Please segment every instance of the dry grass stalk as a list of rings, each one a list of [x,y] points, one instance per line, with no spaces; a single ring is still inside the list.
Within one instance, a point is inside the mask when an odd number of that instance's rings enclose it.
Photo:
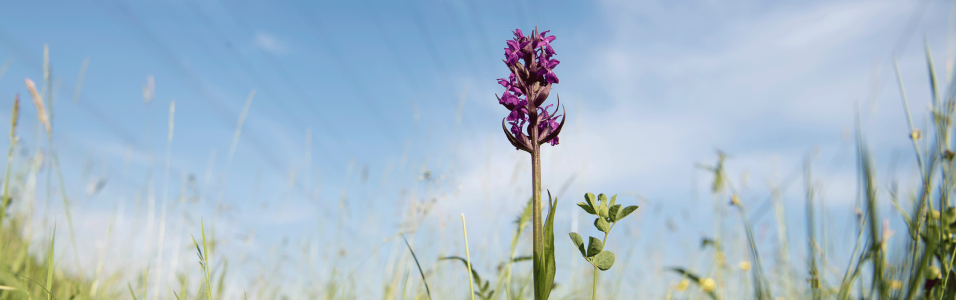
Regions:
[[[50,123],[47,117],[45,106],[39,94],[36,89],[34,82],[31,79],[27,78],[25,80],[25,84],[31,95],[34,103],[37,109],[38,117],[41,123],[43,123],[47,133],[50,133],[52,130]]]

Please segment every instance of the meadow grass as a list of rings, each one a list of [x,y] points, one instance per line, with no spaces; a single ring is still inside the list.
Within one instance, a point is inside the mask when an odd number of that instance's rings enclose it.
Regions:
[[[797,262],[791,254],[781,193],[785,184],[772,187],[768,199],[772,205],[779,239],[776,252],[760,248],[742,193],[726,171],[727,155],[718,151],[716,165],[700,167],[713,176],[711,191],[715,204],[713,236],[702,239],[699,251],[707,262],[702,267],[691,260],[685,265],[674,265],[646,272],[666,271],[680,280],[675,284],[666,284],[661,288],[666,299],[953,299],[956,295],[956,237],[956,206],[953,193],[956,188],[956,154],[951,148],[952,116],[956,107],[956,84],[950,83],[943,93],[927,45],[926,57],[930,80],[932,111],[932,136],[922,137],[922,131],[914,127],[899,67],[896,74],[920,178],[915,194],[906,198],[896,188],[880,193],[871,155],[857,115],[856,148],[857,177],[860,183],[860,204],[854,236],[837,237],[827,231],[827,211],[812,171],[812,153],[807,155],[802,165],[807,241],[793,246],[807,249],[805,261]],[[72,249],[78,242],[72,223],[70,203],[53,141],[53,80],[45,51],[43,92],[37,91],[31,80],[26,84],[38,112],[39,125],[45,130],[48,151],[20,161],[16,159],[19,98],[14,97],[8,155],[0,204],[0,299],[231,299],[239,297],[246,299],[367,299],[366,286],[379,286],[385,299],[532,299],[535,288],[527,249],[521,247],[533,222],[534,198],[528,200],[516,217],[508,249],[488,250],[505,254],[500,262],[473,262],[464,215],[461,215],[464,253],[442,253],[436,257],[423,257],[416,253],[416,244],[405,237],[420,235],[421,222],[429,216],[430,202],[412,203],[407,223],[392,236],[370,250],[366,258],[331,267],[330,275],[322,280],[306,278],[310,285],[294,287],[284,278],[264,272],[250,284],[228,287],[230,257],[220,256],[214,229],[208,230],[202,217],[195,231],[201,239],[191,238],[199,267],[188,265],[175,272],[176,282],[166,282],[163,263],[170,158],[172,154],[175,104],[170,105],[163,183],[156,248],[146,238],[148,256],[155,257],[158,265],[112,272],[104,270],[106,249],[89,273],[79,262],[95,260],[81,258],[57,241],[55,222],[47,238],[37,227],[36,212],[27,200],[36,200],[37,187],[26,184],[28,177],[40,176],[35,167],[46,157],[50,158],[46,194],[51,196],[54,183],[59,188]],[[594,279],[553,284],[555,299],[634,299],[619,292],[624,285],[636,284],[623,271],[645,272],[628,268],[631,253],[619,258],[617,278],[599,280],[599,271],[607,271],[615,261],[615,254],[603,250],[615,222],[637,209],[615,205],[615,197],[588,195],[579,207],[596,216],[595,226],[605,234],[603,241],[593,237],[586,249],[579,235],[571,244],[558,241],[555,247],[578,249],[594,270],[570,270],[558,263],[558,274],[567,272]],[[892,245],[878,205],[889,199],[907,226],[902,245]],[[837,262],[825,244],[838,237],[855,241],[849,261]],[[229,151],[226,169],[231,165],[246,115],[256,93],[251,91],[237,123]],[[384,267],[364,265],[382,249],[392,249],[392,255],[383,263]],[[463,265],[468,283],[467,296],[452,278]],[[69,271],[58,259],[57,251],[73,254],[76,267]],[[367,283],[362,272],[381,272],[382,282]],[[553,222],[557,200],[549,194],[550,211],[545,222]],[[729,210],[736,210],[739,222],[725,218]],[[150,235],[155,205],[148,206]],[[728,257],[747,257],[735,265],[727,262]],[[221,207],[224,189],[221,185],[216,202]],[[488,265],[498,266],[493,276],[485,272]],[[110,241],[115,214],[106,233]],[[766,253],[773,253],[774,263],[767,264]],[[75,100],[82,87],[82,80],[76,85]],[[932,138],[931,147],[919,143]],[[90,62],[84,61],[80,78]],[[180,263],[174,253],[172,263]],[[767,272],[770,264],[776,272]],[[229,294],[230,289],[242,292]]]

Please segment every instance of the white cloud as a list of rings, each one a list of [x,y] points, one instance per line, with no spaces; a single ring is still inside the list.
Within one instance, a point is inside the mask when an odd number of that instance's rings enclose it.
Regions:
[[[255,33],[254,41],[254,45],[258,48],[265,51],[275,55],[283,55],[288,53],[289,49],[287,43],[283,41],[278,37],[272,34],[263,31],[259,31]]]
[[[583,109],[568,101],[571,118],[562,136],[562,145],[545,149],[544,184],[554,189],[577,172],[578,184],[567,197],[576,202],[578,190],[618,192],[633,190],[645,195],[673,197],[687,194],[695,162],[713,163],[715,147],[728,151],[737,157],[727,163],[735,170],[750,169],[755,191],[763,194],[771,157],[780,157],[782,173],[799,164],[805,152],[815,145],[823,148],[815,177],[827,182],[827,198],[831,204],[844,204],[854,201],[855,181],[852,148],[841,148],[841,133],[853,123],[853,102],[867,97],[872,58],[885,58],[898,38],[898,30],[916,7],[884,1],[821,3],[803,7],[781,7],[756,13],[747,3],[740,4],[734,18],[716,20],[708,11],[649,2],[631,3],[606,2],[606,19],[619,35],[590,47],[590,55],[577,55],[594,63],[582,63],[586,70],[564,70],[570,74],[584,72],[586,82],[561,82],[562,93],[589,95]],[[517,181],[511,179],[516,163],[527,162],[513,155],[499,129],[492,130],[474,141],[494,140],[493,149],[464,149],[460,156],[471,158],[461,167],[464,201],[490,199],[492,212],[510,206],[530,178],[528,166],[521,170]],[[892,77],[884,70],[883,90],[894,108],[871,115],[864,125],[881,135],[874,135],[870,146],[877,150],[906,145],[905,130]],[[915,51],[901,59],[907,66],[912,57],[923,55]],[[834,156],[847,162],[831,168]],[[692,24],[673,25],[678,18]],[[471,203],[459,208],[470,212]],[[576,55],[564,52],[567,61]],[[600,94],[581,92],[581,87]]]

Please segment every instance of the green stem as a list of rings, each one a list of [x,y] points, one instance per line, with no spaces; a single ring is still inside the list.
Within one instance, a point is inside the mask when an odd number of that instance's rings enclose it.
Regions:
[[[546,274],[539,274],[538,270],[543,270],[544,268],[538,265],[543,265],[545,260],[544,245],[544,234],[542,229],[541,196],[541,173],[540,150],[540,145],[536,142],[538,134],[537,126],[531,126],[531,131],[532,149],[531,153],[532,159],[532,178],[533,184],[532,193],[533,237],[533,259],[534,269],[533,276],[536,287],[540,281],[545,280]],[[536,295],[534,299],[547,299],[540,295]],[[530,118],[537,118],[533,114]]]
[[[596,289],[598,277],[598,273],[599,271],[597,267],[598,266],[594,266],[594,272],[593,276],[594,280],[592,286],[592,300],[596,300]]]
[[[471,299],[473,300],[475,299],[474,294],[474,280],[472,270],[472,266],[470,257],[470,253],[468,247],[467,232],[465,218],[463,212],[461,215],[463,228],[464,238],[466,251],[466,255],[468,271],[469,281],[471,292]]]
[[[15,133],[19,107],[19,101],[18,96],[15,96],[12,116],[10,136],[10,144],[8,152],[6,168],[4,178],[4,182],[2,194],[2,198],[0,198],[0,229],[3,225],[3,219],[6,213],[6,207],[11,202],[9,199],[9,194],[10,174],[14,149],[15,148],[16,140]]]
[[[593,259],[589,259],[589,261],[594,267],[594,278],[592,286],[592,300],[596,300],[596,288],[598,281],[598,274],[599,270],[598,267],[594,264]],[[605,233],[602,243],[604,244],[604,248],[606,249],[607,245],[607,238],[615,223],[611,223],[611,225]],[[598,216],[599,219],[602,216]]]

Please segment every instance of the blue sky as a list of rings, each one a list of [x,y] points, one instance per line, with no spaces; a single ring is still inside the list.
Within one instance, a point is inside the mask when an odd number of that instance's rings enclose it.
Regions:
[[[494,79],[507,76],[501,53],[514,28],[551,30],[560,65],[554,70],[561,80],[551,94],[566,106],[568,121],[558,146],[544,150],[544,186],[554,191],[573,178],[558,210],[559,248],[567,242],[563,236],[576,224],[588,234],[590,221],[572,212],[584,192],[620,194],[624,203],[641,203],[640,217],[618,234],[615,250],[636,252],[635,257],[662,256],[661,264],[674,265],[694,254],[701,235],[713,235],[712,206],[706,187],[711,177],[694,169],[694,163],[714,163],[716,148],[731,153],[728,167],[737,184],[745,187],[744,204],[758,207],[768,195],[767,182],[779,182],[812,146],[821,149],[815,166],[837,234],[847,234],[856,189],[851,133],[855,105],[862,105],[864,127],[882,173],[887,171],[893,152],[899,152],[900,178],[913,178],[915,169],[890,58],[897,55],[917,126],[923,128],[929,98],[923,42],[929,43],[937,70],[953,69],[951,6],[943,1],[559,1],[359,1],[328,2],[184,1],[108,1],[92,3],[43,1],[0,1],[0,60],[10,64],[0,81],[0,100],[27,95],[22,78],[42,81],[42,48],[48,43],[58,95],[54,109],[54,135],[80,235],[102,244],[109,219],[123,202],[120,236],[135,241],[114,252],[127,260],[158,255],[139,246],[154,237],[159,225],[149,228],[148,198],[168,203],[165,261],[193,258],[169,245],[185,245],[200,214],[215,221],[217,232],[226,238],[227,255],[264,262],[284,239],[311,250],[316,240],[353,239],[360,249],[349,250],[348,258],[363,258],[407,221],[418,203],[435,200],[414,239],[428,257],[460,251],[458,213],[468,215],[471,242],[486,272],[507,252],[512,220],[529,194],[529,159],[509,146],[498,126],[506,113],[493,96],[503,91]],[[20,136],[29,153],[37,146],[36,113],[25,99]],[[793,226],[802,224],[802,200],[798,182],[785,196]],[[231,164],[228,159],[236,124],[250,91],[256,90]],[[327,247],[314,251],[316,270],[354,267],[328,258],[339,250]],[[165,171],[169,105],[176,102],[168,177]],[[78,99],[73,100],[80,67],[85,58],[91,59]],[[155,81],[155,99],[145,105],[142,89],[151,75]],[[107,183],[100,193],[85,194],[86,186],[101,179]],[[183,190],[202,201],[178,203]],[[756,226],[773,229],[769,213]],[[660,268],[651,262],[635,262],[636,268]],[[97,253],[93,245],[81,245],[80,253]],[[0,105],[0,115],[7,119],[10,105]],[[62,219],[61,207],[53,201],[53,214]],[[300,254],[296,245],[276,251]],[[574,259],[570,245],[558,253]],[[624,278],[637,281],[648,276],[635,273]],[[794,244],[802,233],[789,237]]]

